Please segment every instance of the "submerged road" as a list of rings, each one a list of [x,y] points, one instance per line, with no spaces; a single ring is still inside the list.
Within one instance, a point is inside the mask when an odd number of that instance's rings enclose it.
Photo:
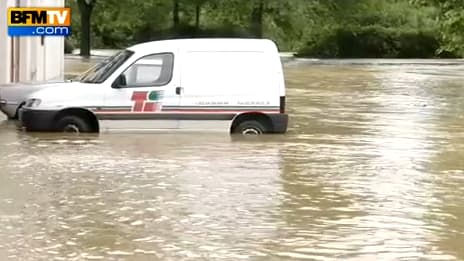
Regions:
[[[231,138],[227,135],[184,134],[112,135],[69,137],[52,134],[30,134],[17,131],[12,123],[2,121],[0,126],[0,260],[184,260],[215,259],[284,260],[293,259],[322,260],[464,260],[464,254],[464,120],[464,65],[458,62],[396,63],[374,60],[364,63],[331,60],[314,62],[295,60],[287,63],[288,107],[291,119],[289,131],[287,135],[258,137],[254,139]]]

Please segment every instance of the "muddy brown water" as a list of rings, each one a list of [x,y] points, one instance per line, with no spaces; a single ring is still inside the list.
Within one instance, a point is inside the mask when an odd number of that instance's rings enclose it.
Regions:
[[[288,108],[291,120],[288,134],[245,139],[219,134],[137,134],[86,136],[80,137],[24,133],[16,130],[14,123],[3,121],[0,126],[0,260],[287,260],[291,259],[328,260],[464,260],[464,105],[464,64],[406,63],[355,64],[330,61],[326,63],[289,62],[286,67],[288,90]]]

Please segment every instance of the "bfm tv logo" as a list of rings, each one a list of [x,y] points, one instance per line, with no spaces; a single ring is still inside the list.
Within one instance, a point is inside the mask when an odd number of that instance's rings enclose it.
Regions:
[[[9,36],[69,36],[71,33],[71,8],[46,8],[41,7],[37,8],[8,8],[8,32]]]

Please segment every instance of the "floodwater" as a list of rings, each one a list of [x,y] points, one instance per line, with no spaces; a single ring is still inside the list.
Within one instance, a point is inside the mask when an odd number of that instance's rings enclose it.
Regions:
[[[66,137],[47,134],[29,134],[17,131],[12,122],[1,122],[0,130],[0,260],[311,260],[464,260],[464,93],[464,63],[414,62],[415,63],[372,61],[359,63],[338,61],[306,62],[294,61],[287,63],[288,105],[291,120],[288,134],[250,138],[237,138],[226,135],[178,134],[75,136]]]

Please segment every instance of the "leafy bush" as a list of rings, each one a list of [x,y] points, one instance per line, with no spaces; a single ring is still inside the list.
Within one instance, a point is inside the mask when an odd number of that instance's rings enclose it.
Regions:
[[[437,52],[440,47],[439,39],[436,34],[429,32],[405,32],[398,35],[399,48],[398,53],[398,57],[403,58],[432,58],[437,57]]]
[[[289,1],[275,0],[194,0],[188,1],[178,0],[178,9],[174,9],[173,0],[123,0],[98,0],[92,14],[92,33],[90,42],[93,48],[122,48],[138,42],[163,39],[206,37],[254,37],[249,28],[254,28],[257,23],[263,25],[258,32],[263,32],[264,36],[277,42],[280,50],[291,51],[299,51],[300,56],[322,57],[357,58],[367,57],[371,58],[394,57],[414,58],[419,57],[455,57],[454,52],[464,53],[463,41],[464,9],[463,1],[413,0],[293,0]],[[66,5],[77,11],[72,15],[73,33],[70,39],[79,42],[81,38],[80,17],[76,0],[65,0]],[[257,10],[257,3],[262,3],[263,8],[260,16],[253,16]],[[252,17],[262,17],[259,23]]]
[[[297,52],[297,56],[302,57],[335,58],[431,58],[438,57],[437,52],[440,47],[440,38],[433,32],[405,30],[398,30],[376,26],[353,26],[355,27],[338,28],[324,36],[308,42],[306,46],[301,49]],[[456,56],[451,53],[446,56]]]

